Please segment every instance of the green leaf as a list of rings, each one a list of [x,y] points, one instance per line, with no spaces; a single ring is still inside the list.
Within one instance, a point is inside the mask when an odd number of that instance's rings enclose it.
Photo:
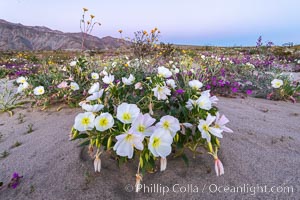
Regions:
[[[147,153],[145,153],[145,158],[147,162],[149,159],[149,154]]]
[[[182,154],[181,158],[182,158],[186,165],[189,166],[189,161],[186,155],[184,154]]]
[[[108,139],[107,144],[107,149],[110,149],[112,141],[112,137],[111,135]]]
[[[143,158],[141,156],[139,160],[140,164],[140,167],[143,168]]]
[[[89,145],[90,141],[91,140],[87,140],[83,142],[79,145],[78,146],[78,147],[82,147],[88,145]]]
[[[77,135],[73,138],[72,137],[72,141],[78,139],[80,139],[81,137],[81,139],[89,137],[88,136],[88,134],[82,133]]]

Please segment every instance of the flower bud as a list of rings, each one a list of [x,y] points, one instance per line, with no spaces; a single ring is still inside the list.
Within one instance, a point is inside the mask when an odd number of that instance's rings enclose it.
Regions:
[[[95,158],[94,162],[94,166],[95,172],[100,172],[101,170],[101,161],[100,157],[101,153],[97,152]]]
[[[167,166],[167,159],[165,158],[161,158],[160,161],[160,171],[165,171]]]
[[[216,144],[219,148],[220,146],[220,142],[218,138],[216,138]]]
[[[210,142],[208,142],[208,148],[209,152],[213,153],[211,152],[213,152],[212,143]]]
[[[152,115],[154,114],[152,108],[153,110],[153,104],[151,102],[148,107],[149,111],[149,114]]]
[[[142,175],[138,173],[137,175],[136,173],[136,181],[135,188],[136,190],[134,191],[139,192],[140,188],[140,184],[142,180]]]

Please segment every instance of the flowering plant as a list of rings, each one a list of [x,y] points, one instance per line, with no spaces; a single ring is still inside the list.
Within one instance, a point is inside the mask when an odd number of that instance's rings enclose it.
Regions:
[[[290,100],[294,103],[296,102],[296,98],[300,96],[300,83],[296,81],[293,80],[293,78],[292,74],[288,75],[284,74],[280,74],[271,81],[272,91],[272,92],[268,94],[268,98],[270,99],[279,100]]]
[[[84,58],[79,58],[76,60],[72,61],[68,64],[61,67],[46,68],[41,71],[38,75],[21,76],[16,79],[16,83],[18,87],[17,93],[25,96],[34,99],[33,104],[40,106],[42,105],[44,109],[45,108],[50,105],[57,103],[65,103],[72,107],[78,106],[78,102],[85,98],[86,92],[84,88],[90,81],[90,76],[93,80],[96,79],[98,74],[92,72],[88,63]]]
[[[167,163],[167,157],[173,152],[173,156],[181,156],[186,162],[185,150],[188,149],[192,151],[194,156],[198,153],[198,147],[202,147],[206,148],[216,161],[215,164],[217,175],[220,175],[224,173],[223,165],[217,156],[217,151],[220,146],[219,138],[223,137],[222,132],[233,132],[225,126],[229,121],[225,116],[220,114],[215,106],[218,100],[216,96],[211,96],[210,90],[202,90],[204,84],[197,80],[191,80],[179,71],[175,71],[163,66],[146,71],[141,68],[131,67],[123,68],[116,66],[103,70],[100,74],[101,78],[93,83],[88,91],[89,95],[84,101],[80,102],[81,107],[86,111],[77,115],[71,133],[71,140],[84,139],[83,144],[89,145],[90,154],[95,158],[94,163],[95,171],[100,173],[101,167],[101,161],[100,157],[101,153],[108,151],[113,152],[117,160],[122,163],[132,158],[139,158],[137,178],[137,184],[141,179],[140,169],[142,173],[155,170],[155,162],[159,157],[160,161],[160,170],[165,171]],[[124,70],[127,73],[119,73]]]

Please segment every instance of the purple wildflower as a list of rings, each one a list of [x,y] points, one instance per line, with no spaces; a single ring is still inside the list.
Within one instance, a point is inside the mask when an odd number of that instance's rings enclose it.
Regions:
[[[221,68],[220,73],[221,71],[221,76],[225,77],[225,69],[223,68]]]
[[[238,88],[234,87],[232,87],[232,92],[234,93],[238,92]]]
[[[176,94],[180,95],[184,93],[185,91],[182,89],[178,89],[177,91],[176,89]]]
[[[19,174],[15,172],[14,172],[12,177],[13,179],[17,179],[20,178]]]
[[[256,47],[261,47],[263,45],[262,40],[262,36],[258,36],[260,37],[258,38],[256,43]]]
[[[11,180],[9,184],[8,185],[9,189],[10,187],[14,189],[17,188],[18,184],[19,185],[21,177],[22,179],[23,177],[24,176],[19,176],[19,174],[15,172],[14,172]]]
[[[250,89],[246,91],[246,93],[247,95],[251,95],[252,93],[252,89],[251,91]]]

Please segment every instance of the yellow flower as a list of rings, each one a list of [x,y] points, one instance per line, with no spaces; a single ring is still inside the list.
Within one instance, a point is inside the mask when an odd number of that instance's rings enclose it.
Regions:
[[[128,64],[127,63],[123,66],[128,67]]]
[[[120,33],[120,35],[123,31],[121,29],[117,31]]]
[[[85,12],[89,10],[87,8],[83,8],[84,13]]]
[[[90,16],[92,20],[95,16],[94,15],[90,15]]]
[[[143,31],[143,34],[146,35],[148,34],[147,31]]]

